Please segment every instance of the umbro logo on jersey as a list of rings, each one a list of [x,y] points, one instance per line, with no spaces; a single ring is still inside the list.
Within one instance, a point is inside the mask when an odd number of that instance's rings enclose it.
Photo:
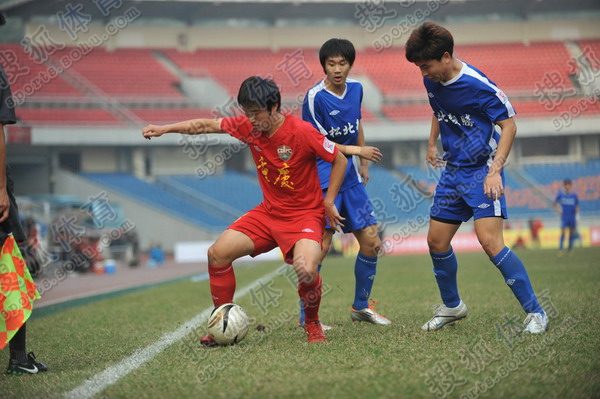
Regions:
[[[262,150],[258,145],[254,145],[255,150],[259,152],[263,151]]]
[[[313,230],[309,228],[306,228],[302,230],[302,232],[309,233],[314,233],[314,230]]]
[[[428,92],[428,96],[431,98],[435,97],[433,96],[435,95],[431,92]]]
[[[479,205],[478,208],[483,209],[485,209],[489,207],[491,205],[487,203],[483,203]]]
[[[507,285],[512,286],[515,282],[517,280],[513,279],[509,279],[507,280],[506,281]]]
[[[334,110],[329,113],[330,116],[334,116],[340,113],[340,111],[338,110]]]

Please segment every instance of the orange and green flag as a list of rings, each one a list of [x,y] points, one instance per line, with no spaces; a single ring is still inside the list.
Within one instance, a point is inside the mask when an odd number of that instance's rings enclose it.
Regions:
[[[2,314],[0,318],[0,349],[4,349],[15,334],[31,315],[33,302],[40,297],[16,242],[12,234],[10,234],[3,243],[0,253],[0,310]]]

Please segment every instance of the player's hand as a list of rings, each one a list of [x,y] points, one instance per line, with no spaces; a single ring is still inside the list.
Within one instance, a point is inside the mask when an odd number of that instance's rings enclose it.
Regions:
[[[503,194],[503,187],[501,175],[498,173],[493,173],[487,175],[484,181],[484,192],[488,198],[494,200],[498,200]]]
[[[381,161],[383,156],[383,155],[380,150],[376,147],[370,146],[361,146],[360,149],[358,156],[363,159],[365,159],[376,163]]]
[[[143,128],[143,134],[144,138],[149,139],[153,138],[154,137],[159,137],[166,133],[163,127],[159,125],[156,125],[150,124]]]
[[[6,189],[2,189],[1,191],[0,189],[0,223],[4,222],[8,217],[9,215],[10,207],[10,203],[8,195]]]
[[[435,168],[442,167],[444,164],[443,158],[439,155],[438,151],[436,146],[429,146],[428,149],[427,153],[426,160],[431,166]]]
[[[359,166],[359,174],[361,177],[363,181],[363,185],[365,185],[368,183],[369,179],[369,175],[368,164],[362,164],[362,162]]]
[[[325,211],[325,215],[329,225],[337,231],[342,232],[341,228],[344,226],[342,222],[345,220],[339,213],[334,203],[326,201],[324,201]]]

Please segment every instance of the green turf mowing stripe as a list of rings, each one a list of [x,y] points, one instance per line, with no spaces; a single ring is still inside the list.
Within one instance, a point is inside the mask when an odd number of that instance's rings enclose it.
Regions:
[[[152,359],[167,348],[182,339],[197,327],[203,323],[205,323],[214,307],[210,306],[194,317],[181,325],[177,330],[164,334],[158,341],[144,348],[136,350],[133,354],[114,365],[97,374],[72,390],[64,394],[64,398],[90,398],[101,392]],[[284,265],[254,281],[237,292],[235,296],[236,300],[246,295],[253,289],[260,285],[268,282],[278,275],[284,275],[288,265]]]

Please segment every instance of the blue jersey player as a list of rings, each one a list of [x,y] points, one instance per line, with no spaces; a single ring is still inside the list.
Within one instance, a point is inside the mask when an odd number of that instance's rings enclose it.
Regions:
[[[497,267],[527,315],[524,325],[524,332],[541,333],[547,330],[548,319],[537,299],[524,266],[518,256],[505,245],[503,237],[503,219],[507,218],[504,190],[503,167],[508,156],[516,133],[515,112],[506,95],[480,71],[453,56],[453,37],[448,30],[432,22],[425,22],[412,32],[406,44],[406,58],[421,70],[428,97],[433,113],[427,157],[428,163],[436,167],[446,164],[437,186],[430,214],[430,224],[427,238],[435,276],[443,302],[436,310],[433,318],[423,325],[422,329],[428,331],[437,330],[467,316],[467,308],[459,295],[457,285],[457,260],[450,242],[461,224],[473,216],[476,234],[481,245],[493,264]],[[440,158],[437,151],[437,137],[441,137],[444,156]],[[500,135],[495,128],[496,124],[501,130]]]
[[[561,231],[559,247],[562,255],[564,247],[564,239],[567,232],[568,234],[568,251],[572,250],[576,229],[576,218],[579,208],[579,201],[577,195],[571,191],[572,187],[572,181],[566,178],[563,182],[563,189],[557,194],[554,205],[556,210],[561,216]]]
[[[330,39],[323,44],[319,52],[320,62],[326,75],[324,79],[309,90],[305,97],[303,105],[303,119],[309,122],[331,141],[344,146],[358,146],[364,149],[364,135],[361,120],[361,107],[363,95],[363,88],[360,82],[347,78],[355,59],[356,53],[352,43],[344,39]],[[373,209],[364,186],[368,180],[368,158],[361,155],[359,164],[349,160],[344,180],[335,201],[337,208],[345,219],[343,229],[345,233],[352,232],[358,240],[360,247],[355,264],[355,294],[351,314],[352,320],[369,322],[373,324],[390,325],[391,321],[374,311],[369,305],[369,299],[375,277],[378,254],[381,244]],[[319,158],[318,168],[321,185],[324,195],[327,191],[331,166]],[[327,225],[323,240],[322,261],[330,248],[334,230]]]

